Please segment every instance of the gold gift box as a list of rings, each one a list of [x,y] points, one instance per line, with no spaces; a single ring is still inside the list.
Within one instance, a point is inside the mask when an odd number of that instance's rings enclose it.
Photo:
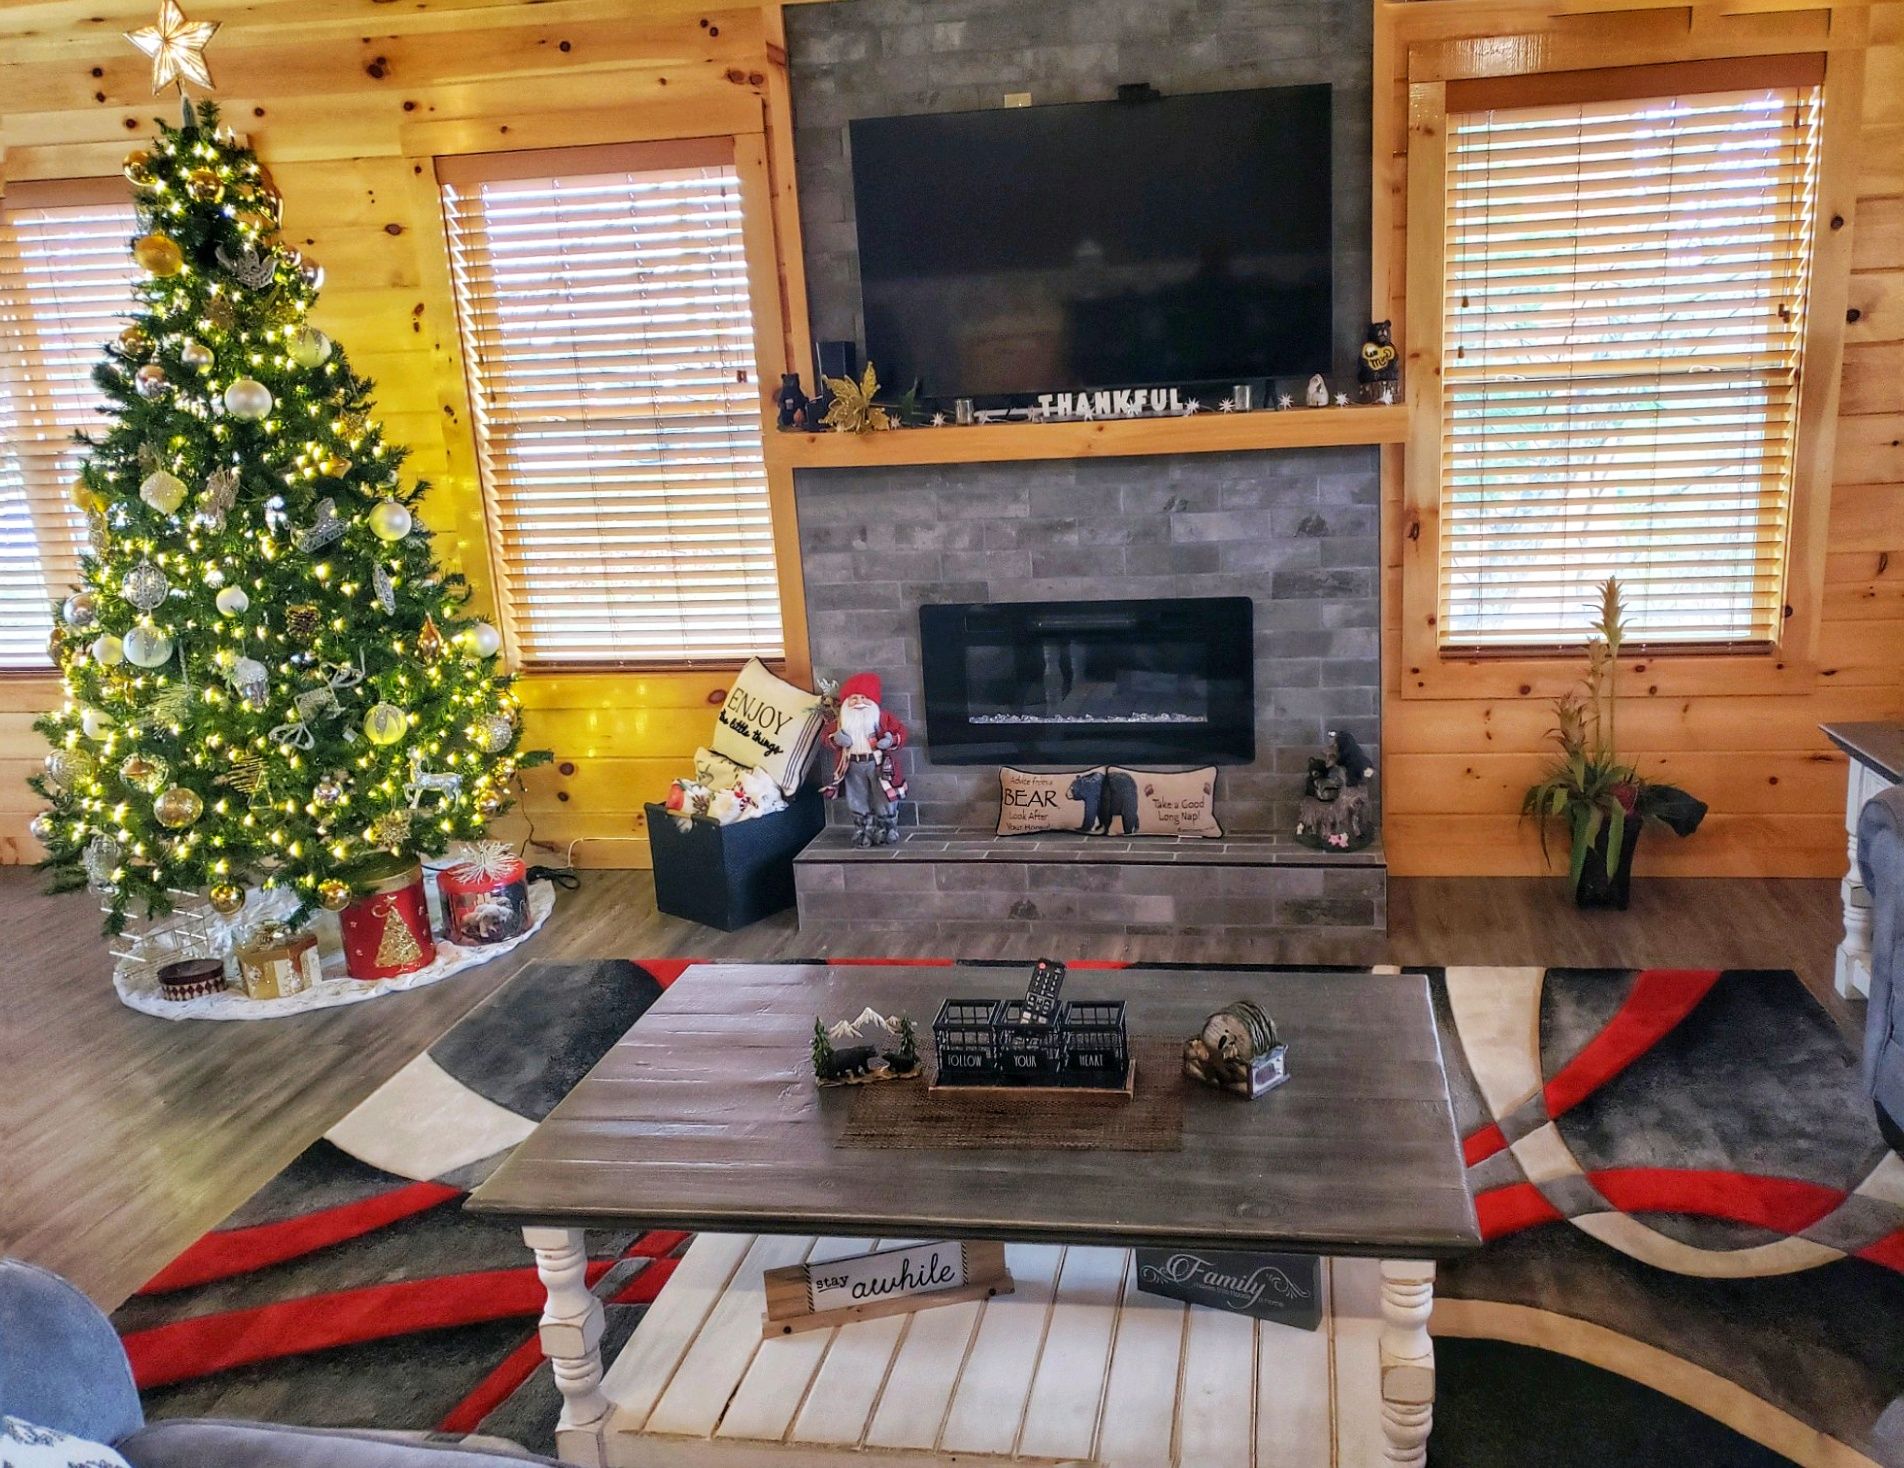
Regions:
[[[322,976],[316,936],[308,932],[287,933],[277,929],[267,929],[239,948],[236,954],[241,984],[248,998],[259,1000],[289,997],[314,986]]]

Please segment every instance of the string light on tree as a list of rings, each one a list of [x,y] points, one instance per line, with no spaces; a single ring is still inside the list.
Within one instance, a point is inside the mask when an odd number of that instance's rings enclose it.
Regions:
[[[360,890],[357,866],[381,848],[413,861],[482,835],[523,755],[507,680],[493,674],[494,628],[469,616],[463,579],[435,565],[430,534],[414,514],[425,486],[402,480],[403,450],[385,441],[370,392],[340,345],[308,324],[322,273],[278,239],[281,204],[256,156],[219,128],[214,107],[187,100],[179,121],[125,160],[139,218],[133,254],[142,267],[127,324],[102,353],[94,374],[110,414],[91,435],[69,497],[89,518],[92,556],[60,609],[51,644],[66,690],[61,708],[35,722],[57,755],[29,779],[49,807],[31,820],[55,887],[92,886],[108,904],[112,931],[184,890],[205,893],[221,914],[238,913],[251,886],[285,887],[298,898],[297,921]],[[166,5],[147,39],[160,85],[203,78],[198,50],[211,32]],[[423,811],[409,809],[413,751],[440,775]]]

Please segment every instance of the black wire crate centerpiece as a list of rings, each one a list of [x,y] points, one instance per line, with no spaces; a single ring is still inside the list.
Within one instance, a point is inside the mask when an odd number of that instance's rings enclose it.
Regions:
[[[1041,961],[1025,999],[946,999],[932,1024],[938,1064],[933,1087],[1028,1087],[1129,1092],[1132,1080],[1125,1003],[1119,1000],[1056,1001],[1063,977],[1063,965]]]
[[[937,1085],[964,1083],[969,1076],[982,1078],[975,1083],[996,1084],[997,1054],[992,1021],[998,1002],[990,999],[970,1000],[946,999],[933,1024],[933,1036],[937,1059]]]

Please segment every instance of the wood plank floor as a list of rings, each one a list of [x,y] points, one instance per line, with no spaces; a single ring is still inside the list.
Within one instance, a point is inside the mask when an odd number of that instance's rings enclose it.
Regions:
[[[30,870],[0,869],[0,908],[8,917],[0,971],[0,1252],[34,1260],[72,1278],[104,1305],[114,1306],[203,1231],[214,1225],[385,1079],[528,961],[676,956],[777,960],[818,956],[786,913],[731,936],[654,913],[651,878],[640,872],[586,872],[581,891],[563,895],[548,928],[499,963],[415,993],[271,1023],[174,1023],[130,1012],[114,997],[96,909],[85,893],[45,897]],[[1576,913],[1553,880],[1411,879],[1391,883],[1388,961],[1427,964],[1667,965],[1795,968],[1850,1032],[1861,1017],[1830,995],[1831,953],[1839,935],[1838,888],[1827,881],[1648,879],[1627,914]],[[1145,936],[1110,940],[1098,958],[1258,962],[1254,952]]]

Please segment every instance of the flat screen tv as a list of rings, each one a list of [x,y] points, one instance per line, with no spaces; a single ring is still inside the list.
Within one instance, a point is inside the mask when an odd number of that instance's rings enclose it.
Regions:
[[[896,392],[918,380],[930,398],[974,397],[1308,375],[1331,368],[1331,88],[1317,85],[853,121],[851,143],[867,357]]]

